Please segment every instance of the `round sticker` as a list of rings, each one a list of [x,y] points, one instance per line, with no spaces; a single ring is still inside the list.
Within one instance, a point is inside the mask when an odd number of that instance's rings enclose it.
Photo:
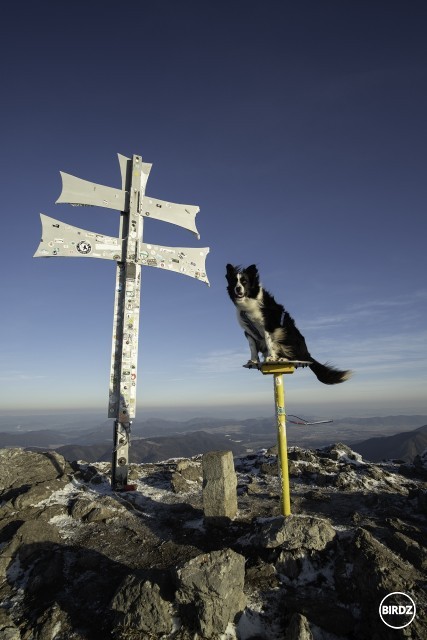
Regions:
[[[86,241],[80,241],[77,245],[77,249],[80,253],[85,254],[86,254],[90,253],[91,249],[92,248],[90,243]]]

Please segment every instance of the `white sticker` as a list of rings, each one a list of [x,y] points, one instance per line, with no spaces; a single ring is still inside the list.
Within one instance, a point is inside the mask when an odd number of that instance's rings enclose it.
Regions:
[[[109,250],[116,251],[117,249],[117,245],[111,244],[96,244],[95,247],[98,250],[102,250],[104,251]]]

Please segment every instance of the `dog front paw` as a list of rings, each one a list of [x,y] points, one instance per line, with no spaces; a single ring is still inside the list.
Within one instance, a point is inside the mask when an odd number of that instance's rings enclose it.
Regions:
[[[250,359],[247,363],[243,364],[242,366],[246,368],[258,368],[259,362],[258,360],[254,360]]]
[[[278,363],[289,362],[289,360],[287,358],[275,356],[276,355],[272,355],[265,358],[264,362],[269,363]]]

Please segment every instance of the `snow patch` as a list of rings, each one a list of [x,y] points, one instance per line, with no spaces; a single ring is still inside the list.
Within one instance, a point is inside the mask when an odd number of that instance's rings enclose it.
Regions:
[[[75,482],[70,482],[62,488],[54,492],[47,498],[31,506],[39,507],[44,506],[49,506],[57,504],[64,505],[68,505],[70,498],[75,496],[80,492],[79,488]]]
[[[63,539],[69,539],[73,538],[75,533],[82,528],[81,523],[70,516],[66,515],[59,515],[52,517],[49,521],[49,523],[55,525],[58,529],[60,534]]]

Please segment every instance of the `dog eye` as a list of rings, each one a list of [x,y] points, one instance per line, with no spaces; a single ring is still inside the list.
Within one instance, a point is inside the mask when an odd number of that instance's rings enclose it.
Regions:
[[[240,281],[242,285],[246,284],[247,280],[246,282],[246,279],[242,278],[241,279]]]

